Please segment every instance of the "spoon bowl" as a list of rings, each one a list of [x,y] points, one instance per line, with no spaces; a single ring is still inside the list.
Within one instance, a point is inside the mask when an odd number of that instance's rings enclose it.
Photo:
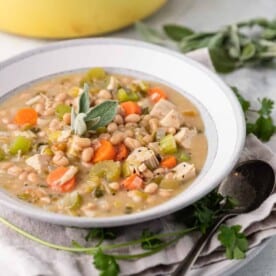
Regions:
[[[249,212],[259,207],[262,203],[273,191],[275,187],[275,175],[272,167],[267,163],[261,160],[250,160],[241,163],[237,165],[227,178],[223,180],[219,187],[218,192],[224,196],[228,196],[236,199],[238,204],[234,210],[237,213]]]

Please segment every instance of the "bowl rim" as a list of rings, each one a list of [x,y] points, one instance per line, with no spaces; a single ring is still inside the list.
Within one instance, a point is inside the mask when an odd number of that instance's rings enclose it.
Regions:
[[[246,130],[244,116],[242,109],[237,99],[232,91],[215,72],[212,71],[200,63],[178,52],[159,46],[133,39],[117,38],[108,38],[90,38],[69,40],[56,42],[21,53],[1,62],[0,63],[0,71],[12,64],[38,54],[62,48],[66,48],[74,46],[93,45],[109,44],[133,46],[137,48],[144,48],[149,49],[169,55],[173,56],[203,72],[214,82],[227,97],[234,111],[235,120],[239,131],[237,134],[235,151],[232,154],[228,164],[225,165],[223,170],[218,173],[212,182],[204,191],[198,192],[195,196],[184,202],[175,202],[174,206],[168,210],[161,212],[150,212],[152,208],[139,212],[128,215],[113,216],[107,217],[75,217],[47,211],[35,206],[31,208],[19,208],[14,204],[13,199],[2,191],[0,191],[0,203],[19,213],[39,220],[46,221],[56,224],[83,227],[99,226],[104,227],[128,225],[136,223],[143,222],[162,217],[170,214],[195,202],[214,189],[220,182],[232,169],[235,165],[244,146],[246,135]],[[149,212],[146,216],[144,215]]]

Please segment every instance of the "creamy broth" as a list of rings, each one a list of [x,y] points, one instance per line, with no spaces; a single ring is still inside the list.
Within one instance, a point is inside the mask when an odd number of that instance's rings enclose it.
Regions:
[[[165,202],[180,193],[192,183],[203,167],[208,150],[203,121],[196,107],[186,98],[174,90],[162,84],[151,82],[145,82],[126,76],[109,74],[100,69],[94,69],[86,73],[79,73],[53,78],[33,85],[4,100],[0,105],[0,187],[6,190],[15,197],[50,211],[76,216],[110,216],[127,214],[144,210]],[[115,108],[114,115],[105,126],[95,127],[102,121],[83,119],[87,130],[80,134],[80,122],[75,118],[72,124],[71,109],[76,115],[81,111],[79,99],[84,92],[83,83],[88,83],[89,104],[90,108],[112,101],[110,109]],[[162,106],[169,106],[168,110]],[[165,113],[160,116],[160,111]]]

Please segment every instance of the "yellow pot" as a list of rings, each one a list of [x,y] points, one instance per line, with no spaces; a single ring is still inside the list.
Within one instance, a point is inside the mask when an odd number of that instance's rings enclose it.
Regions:
[[[163,5],[168,0],[0,0],[0,29],[4,31],[26,36],[45,38],[70,38],[101,34],[122,28],[128,25],[151,14]]]

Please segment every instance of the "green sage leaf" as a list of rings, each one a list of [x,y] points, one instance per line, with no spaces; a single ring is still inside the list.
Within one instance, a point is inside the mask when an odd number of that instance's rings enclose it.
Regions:
[[[135,25],[137,31],[139,32],[143,39],[147,41],[155,44],[164,45],[166,40],[163,35],[154,29],[150,27],[149,28],[146,24],[139,22],[138,21]]]
[[[81,94],[79,98],[78,107],[79,108],[78,113],[87,113],[90,107],[89,90],[89,85],[86,83],[85,83],[83,88],[83,92]]]
[[[197,33],[199,34],[194,34],[186,37],[181,40],[179,44],[179,47],[181,51],[185,53],[190,51],[202,48],[208,47],[210,41],[213,36],[213,33]]]
[[[86,114],[84,113],[80,113],[78,114],[77,114],[74,121],[74,125],[73,130],[76,135],[81,136],[87,131],[87,127],[84,119],[86,116]]]
[[[166,34],[172,39],[176,41],[180,41],[185,37],[190,35],[194,33],[192,29],[183,26],[172,24],[168,24],[163,27],[163,28]]]
[[[253,43],[249,43],[243,47],[241,54],[240,59],[244,61],[247,60],[251,59],[253,56],[254,58],[254,56],[256,52],[256,48],[254,44]]]
[[[119,102],[115,101],[108,100],[90,109],[88,113],[86,114],[85,121],[88,122],[98,117],[101,119],[89,130],[97,129],[97,128],[106,126],[109,122],[111,122],[116,114],[118,103]]]
[[[210,48],[209,51],[213,64],[217,72],[222,73],[227,73],[231,72],[237,68],[238,66],[239,68],[239,63],[236,61],[230,58],[225,49],[221,48]]]

